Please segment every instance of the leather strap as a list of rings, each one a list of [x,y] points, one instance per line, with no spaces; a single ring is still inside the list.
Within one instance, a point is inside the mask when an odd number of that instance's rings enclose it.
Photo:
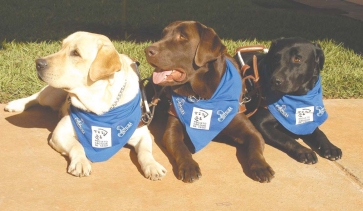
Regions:
[[[242,53],[246,53],[253,52],[264,51],[262,50],[266,49],[264,45],[253,45],[249,46],[243,46],[236,49],[235,53],[239,52]]]

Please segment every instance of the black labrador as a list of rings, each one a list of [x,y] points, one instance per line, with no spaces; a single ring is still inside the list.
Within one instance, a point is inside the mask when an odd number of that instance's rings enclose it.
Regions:
[[[331,160],[339,160],[342,156],[342,150],[331,143],[318,126],[326,120],[327,114],[323,104],[322,97],[321,80],[320,72],[323,68],[325,59],[324,53],[320,45],[301,38],[282,38],[273,41],[267,54],[260,53],[256,54],[258,61],[258,70],[260,77],[260,84],[262,87],[262,97],[267,104],[265,108],[259,108],[255,114],[249,118],[263,136],[267,144],[271,145],[285,152],[298,161],[307,164],[314,164],[319,160],[313,150],[315,150],[321,156]],[[249,66],[253,67],[251,53],[246,53],[241,56]],[[312,150],[303,146],[296,141],[299,137],[301,139],[313,149]],[[234,59],[238,58],[236,53]]]

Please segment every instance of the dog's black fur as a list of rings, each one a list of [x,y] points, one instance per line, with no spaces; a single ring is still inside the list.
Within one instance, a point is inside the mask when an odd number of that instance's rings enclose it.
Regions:
[[[273,90],[281,94],[298,95],[304,95],[316,85],[320,72],[323,68],[325,59],[323,50],[319,44],[310,42],[301,38],[282,38],[273,41],[267,54],[257,54],[258,60],[258,67],[261,80],[262,91],[266,85]],[[255,114],[249,118],[264,137],[266,143],[282,150],[298,161],[307,164],[314,164],[319,160],[313,150],[314,150],[320,155],[330,160],[339,160],[342,156],[342,150],[331,143],[323,132],[318,127],[311,135],[298,136],[285,129],[274,117],[267,108],[259,108]],[[252,53],[242,54],[244,61],[252,67]],[[296,141],[299,137],[313,149],[309,149],[303,146]],[[269,71],[270,78],[263,78],[264,71]],[[233,58],[237,59],[237,55]]]

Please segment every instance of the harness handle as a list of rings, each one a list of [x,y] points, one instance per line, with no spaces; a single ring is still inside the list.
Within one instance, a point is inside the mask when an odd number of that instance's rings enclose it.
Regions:
[[[240,47],[235,50],[235,53],[239,52],[242,53],[246,53],[253,52],[264,51],[266,54],[268,50],[264,45],[251,45],[249,46],[244,46]]]

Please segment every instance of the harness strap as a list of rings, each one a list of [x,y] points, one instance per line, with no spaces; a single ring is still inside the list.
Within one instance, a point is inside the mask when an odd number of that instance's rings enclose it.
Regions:
[[[257,95],[257,104],[256,108],[252,111],[246,114],[247,117],[249,117],[253,115],[256,112],[260,105],[261,101],[261,92],[259,80],[260,79],[259,77],[257,61],[257,58],[254,54],[253,59],[253,65],[254,75],[246,75],[246,70],[242,77],[243,83],[246,83],[247,80],[252,81],[254,89],[252,91],[248,92],[247,87],[244,91],[243,95],[247,95],[248,94],[251,99],[253,95],[254,96]]]
[[[147,125],[148,126],[151,122],[153,118],[154,114],[155,107],[151,110],[150,109],[149,104],[148,104],[145,92],[145,88],[144,84],[145,80],[149,80],[149,78],[145,79],[141,79],[141,75],[139,70],[138,67],[140,63],[136,60],[134,60],[135,67],[137,76],[138,76],[139,80],[139,85],[141,93],[142,107],[142,114],[141,119],[138,125],[138,127],[143,127],[141,126]],[[158,103],[156,101],[156,103],[155,105]]]
[[[261,51],[266,51],[266,48],[262,45],[256,45],[252,46],[245,46],[237,48],[235,52],[236,52],[240,61],[241,65],[241,72],[243,85],[242,94],[240,102],[240,112],[241,112],[245,113],[247,117],[249,117],[253,115],[257,110],[260,106],[261,102],[261,86],[259,82],[260,77],[259,76],[257,57],[256,55],[253,55],[253,74],[248,75],[247,71],[251,68],[249,65],[245,64],[242,58],[241,53],[247,53]],[[250,102],[253,96],[257,96],[257,103],[255,108],[247,113],[246,103]],[[247,87],[247,83],[249,83],[251,88],[253,86],[253,90],[248,91]]]

